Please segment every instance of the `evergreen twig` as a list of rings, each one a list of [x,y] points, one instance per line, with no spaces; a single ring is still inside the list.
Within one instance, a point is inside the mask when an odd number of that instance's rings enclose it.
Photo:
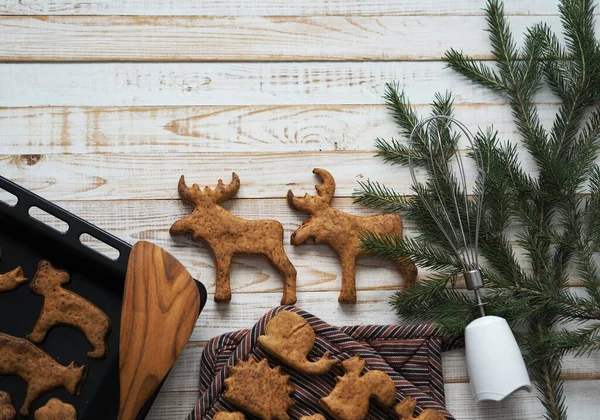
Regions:
[[[561,376],[562,356],[569,352],[579,356],[600,350],[600,269],[597,258],[600,248],[600,168],[595,164],[600,138],[600,62],[600,47],[595,35],[594,4],[585,0],[561,0],[559,8],[563,30],[564,46],[550,27],[540,22],[526,31],[523,46],[519,48],[514,40],[500,0],[487,0],[486,15],[494,67],[479,62],[454,49],[446,53],[447,66],[479,86],[502,95],[510,107],[519,135],[519,142],[501,139],[492,128],[480,129],[475,136],[473,153],[480,155],[479,169],[485,176],[485,185],[479,177],[473,188],[475,192],[483,191],[483,209],[479,247],[484,263],[482,269],[486,286],[487,313],[505,317],[515,332],[549,420],[567,419]],[[391,164],[419,166],[430,177],[429,181],[413,186],[414,196],[402,197],[389,187],[369,180],[360,184],[355,201],[386,212],[401,213],[421,232],[416,238],[363,234],[362,248],[378,257],[395,260],[410,258],[423,268],[435,273],[412,289],[395,294],[390,302],[398,315],[413,321],[435,321],[442,332],[459,340],[467,324],[478,315],[471,295],[452,288],[463,269],[453,249],[459,244],[441,232],[448,227],[437,221],[441,207],[449,204],[453,193],[465,194],[444,163],[453,157],[460,138],[444,124],[433,124],[428,134],[422,128],[409,144],[399,140],[376,140],[379,156]],[[384,98],[403,138],[408,138],[418,122],[419,116],[397,84],[388,84]],[[560,99],[553,125],[546,129],[541,123],[533,96],[545,85]],[[453,115],[453,106],[451,94],[436,94],[432,106],[432,115]],[[574,272],[572,266],[586,293],[572,291],[568,288]],[[525,171],[519,158],[528,155],[536,166],[535,171]],[[441,149],[427,143],[429,136],[442,139]],[[568,322],[577,325],[567,330],[562,326]],[[449,219],[458,221],[458,213]]]

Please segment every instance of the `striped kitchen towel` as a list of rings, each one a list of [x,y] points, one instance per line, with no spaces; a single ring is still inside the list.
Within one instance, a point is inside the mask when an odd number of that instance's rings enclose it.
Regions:
[[[200,398],[187,420],[209,420],[218,411],[236,411],[235,407],[225,401],[222,395],[224,391],[223,382],[227,374],[227,365],[233,365],[239,360],[247,360],[251,354],[258,360],[268,358],[272,366],[281,365],[283,373],[288,374],[296,390],[292,395],[295,404],[288,412],[293,420],[305,415],[320,413],[330,418],[319,406],[319,399],[329,394],[335,385],[335,377],[344,375],[340,364],[333,367],[327,374],[319,376],[309,376],[296,371],[267,355],[258,345],[257,338],[264,333],[267,322],[280,311],[293,311],[305,318],[316,333],[315,345],[308,357],[311,361],[318,359],[326,350],[342,361],[358,354],[366,361],[366,370],[382,370],[394,380],[397,391],[396,404],[409,396],[416,398],[418,403],[415,416],[427,407],[442,411],[448,420],[454,419],[445,408],[443,381],[441,365],[441,352],[451,347],[436,333],[434,326],[427,324],[413,325],[359,326],[333,327],[307,312],[292,306],[281,306],[272,310],[262,317],[252,329],[238,331],[222,335],[209,341],[203,353],[200,368]],[[384,409],[371,402],[367,419],[386,419],[395,418],[391,409]]]

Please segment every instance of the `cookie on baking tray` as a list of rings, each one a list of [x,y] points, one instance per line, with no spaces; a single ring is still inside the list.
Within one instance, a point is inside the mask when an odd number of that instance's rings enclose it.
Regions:
[[[26,339],[0,333],[0,375],[17,375],[27,383],[27,391],[25,399],[19,411],[22,415],[27,416],[29,412],[30,404],[42,394],[58,387],[65,387],[70,394],[78,395],[86,376],[86,366],[79,366],[74,362],[66,366],[59,364],[49,355]]]
[[[10,394],[4,391],[0,391],[0,420],[14,420],[16,417],[16,411],[13,406]]]
[[[337,420],[362,420],[366,418],[368,411],[370,398],[374,398],[380,406],[385,408],[393,406],[396,396],[396,389],[393,380],[384,372],[377,370],[372,370],[362,375],[361,374],[365,367],[365,361],[358,356],[342,361],[342,367],[345,372],[344,376],[336,378],[336,385],[330,394],[320,399],[320,405],[333,417]]]
[[[34,413],[34,420],[77,420],[77,414],[76,410],[72,405],[65,403],[59,399],[55,398],[51,398],[44,406],[38,409]]]
[[[281,305],[293,305],[296,301],[296,269],[287,257],[283,245],[283,226],[276,220],[247,220],[233,215],[217,204],[236,195],[240,187],[239,177],[233,172],[231,182],[226,185],[220,179],[216,188],[210,190],[208,186],[201,190],[197,183],[188,188],[182,175],[178,187],[178,192],[183,201],[193,204],[195,208],[191,214],[175,222],[170,229],[171,236],[191,232],[193,240],[204,239],[212,253],[216,263],[216,287],[214,298],[216,302],[226,302],[231,300],[230,267],[233,255],[239,253],[265,255],[272,263],[274,267],[284,278],[284,289]]]
[[[289,376],[282,374],[279,367],[271,368],[267,360],[263,359],[259,362],[251,355],[247,361],[239,360],[235,366],[228,366],[228,376],[224,382],[225,387],[224,398],[233,405],[263,420],[290,420],[287,412],[293,404],[290,394],[294,391],[294,387],[289,383]]]
[[[39,345],[44,339],[49,329],[57,325],[66,325],[71,326],[83,332],[94,349],[86,354],[92,358],[104,358],[107,352],[106,337],[111,324],[107,315],[98,307],[78,294],[61,287],[70,281],[69,273],[54,268],[49,261],[43,260],[39,263],[38,270],[29,286],[31,291],[44,297],[42,309],[38,319],[31,333],[26,336],[31,341]]]
[[[6,292],[14,290],[27,281],[27,278],[25,278],[22,267],[19,266],[14,269],[4,274],[0,274],[0,292]],[[0,248],[0,259],[2,256],[2,251]]]
[[[282,311],[276,315],[267,323],[265,334],[258,337],[258,342],[265,351],[298,371],[311,375],[321,375],[329,371],[331,367],[339,362],[336,358],[330,358],[331,352],[326,352],[317,362],[310,362],[307,358],[308,354],[314,346],[315,338],[315,333],[313,329],[303,317],[292,311]]]

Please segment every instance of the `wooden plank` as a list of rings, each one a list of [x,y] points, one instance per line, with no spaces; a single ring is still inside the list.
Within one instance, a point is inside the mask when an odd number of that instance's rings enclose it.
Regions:
[[[389,139],[398,136],[398,128],[384,105],[306,105],[302,106],[256,106],[230,107],[210,106],[188,107],[66,107],[0,108],[0,132],[2,136],[2,153],[9,154],[103,153],[158,154],[184,152],[227,152],[234,150],[241,152],[287,152],[373,150],[375,137]],[[493,126],[499,133],[500,138],[519,138],[509,106],[502,104],[458,104],[455,116],[475,132],[478,126]],[[551,126],[557,106],[542,103],[539,108],[541,121],[544,126]],[[420,115],[427,115],[430,106],[418,105]],[[459,147],[467,147],[465,138]]]
[[[519,392],[499,403],[488,402],[475,405],[472,399],[469,384],[463,383],[445,384],[445,393],[447,407],[457,420],[505,420],[509,419],[530,420],[538,420],[543,417],[545,411],[538,398],[539,394],[536,390],[531,393]],[[569,418],[594,420],[598,409],[597,397],[600,392],[600,380],[566,381],[564,388],[565,397]],[[185,418],[197,402],[198,396],[197,392],[182,391],[180,392],[161,392],[154,404],[147,418],[151,420],[169,420],[175,418]]]
[[[332,325],[362,325],[366,324],[379,325],[406,324],[393,311],[389,304],[389,299],[396,292],[393,290],[364,290],[357,294],[358,302],[353,305],[341,304],[337,301],[338,291],[329,291],[315,292],[311,291],[299,292],[297,306],[326,321]],[[196,327],[189,341],[207,341],[216,336],[232,331],[252,327],[258,319],[274,307],[278,306],[281,298],[281,292],[272,293],[249,293],[233,294],[232,301],[225,304],[214,303],[211,296],[196,323]],[[575,293],[580,289],[572,289]]]
[[[478,16],[313,16],[263,17],[255,16],[221,17],[94,16],[0,16],[0,32],[3,41],[0,45],[0,61],[280,61],[301,61],[374,60],[385,61],[408,60],[439,60],[450,47],[458,48],[477,59],[491,59],[486,20]],[[516,41],[520,42],[526,29],[539,21],[537,16],[514,16],[509,19]],[[560,28],[559,16],[547,16],[543,20],[552,27]]]
[[[545,410],[538,398],[540,394],[536,391],[529,393],[521,391],[501,402],[487,402],[476,405],[473,401],[468,383],[445,384],[445,392],[447,407],[457,420],[504,420],[508,419],[531,420],[538,420],[544,417]],[[576,419],[593,419],[597,410],[597,396],[600,389],[600,380],[591,380],[589,381],[567,381],[564,386],[565,401],[569,418]]]
[[[341,304],[337,302],[338,291],[324,292],[298,292],[298,299],[297,306],[325,320],[332,325],[387,324],[396,324],[400,321],[387,303],[394,291],[388,290],[366,290],[357,294],[358,303],[353,305]],[[281,293],[251,293],[233,294],[231,302],[224,304],[215,303],[211,296],[197,321],[196,328],[190,337],[190,341],[207,341],[211,338],[224,333],[250,327],[262,316],[271,309],[279,305]]]
[[[409,169],[405,167],[392,166],[373,156],[373,152],[325,152],[208,154],[200,153],[194,154],[171,153],[166,157],[159,155],[92,154],[72,155],[0,155],[0,170],[4,176],[51,200],[99,200],[170,199],[178,198],[175,186],[181,174],[185,174],[188,182],[214,186],[218,178],[230,179],[232,171],[236,171],[242,182],[237,198],[278,198],[283,200],[290,188],[296,194],[315,193],[314,186],[317,178],[311,173],[314,166],[329,169],[336,180],[336,197],[349,197],[358,187],[357,181],[371,178],[395,189],[400,194],[411,194]],[[467,185],[471,189],[475,177],[474,162],[465,159]],[[535,170],[535,166],[529,155],[521,155],[522,167],[526,172]],[[416,175],[421,179],[420,172]]]
[[[172,223],[189,212],[189,207],[178,200],[156,200],[150,204],[146,201],[57,201],[58,205],[91,222],[103,229],[131,243],[141,240],[152,241],[177,257],[195,277],[203,281],[209,292],[213,293],[215,275],[213,258],[203,242],[194,242],[188,237],[171,237],[167,231]],[[234,214],[251,219],[271,218],[280,221],[284,227],[284,245],[288,255],[298,272],[298,291],[338,291],[341,284],[341,267],[337,256],[328,246],[307,244],[298,248],[289,244],[289,239],[293,231],[299,227],[305,218],[302,213],[291,210],[283,199],[264,200],[234,200],[224,203],[224,207]],[[234,293],[258,293],[282,291],[281,277],[266,259],[254,256],[236,256],[233,261],[231,284]],[[362,257],[357,261],[357,290],[399,290],[403,284],[401,275],[393,264],[370,257]],[[376,212],[354,204],[350,198],[336,198],[333,202],[335,207],[354,214],[369,215]],[[409,221],[404,224],[404,235],[414,237],[419,233]],[[527,262],[521,248],[515,247],[515,255],[527,266]],[[571,287],[581,286],[577,273],[573,273]],[[418,276],[424,280],[430,273],[422,268]],[[53,225],[49,216],[40,216],[43,222]],[[109,251],[108,246],[98,246],[101,251]],[[514,232],[509,232],[509,238],[515,240]],[[457,287],[465,287],[461,282]],[[94,246],[86,241],[86,245]]]
[[[329,62],[263,63],[67,63],[3,64],[0,68],[0,107],[61,106],[142,106],[211,105],[286,105],[347,104],[381,104],[386,83],[397,81],[405,91],[413,104],[426,104],[432,101],[436,92],[453,91],[456,104],[505,103],[505,98],[497,93],[475,86],[445,67],[444,62]],[[556,98],[546,89],[535,98],[539,102],[556,103]]]
[[[205,342],[189,342],[174,366],[161,390],[165,392],[190,391],[197,391],[198,387],[200,362]],[[569,354],[564,357],[562,375],[565,380],[581,380],[600,379],[600,355],[594,354],[589,357],[575,357]],[[445,383],[467,383],[469,380],[467,375],[465,353],[463,348],[442,353],[442,364]]]
[[[562,376],[564,380],[581,380],[600,379],[600,354],[595,353],[589,356],[576,357],[572,354],[568,354],[564,356],[563,361]],[[465,383],[469,381],[467,371],[465,353],[464,349],[458,349],[442,353],[442,357],[443,373],[445,382],[450,383]],[[201,351],[196,353],[200,355]]]
[[[243,16],[262,15],[266,16],[373,15],[483,15],[482,4],[479,0],[456,0],[450,3],[446,0],[432,0],[425,2],[418,0],[336,0],[324,2],[320,0],[305,0],[297,2],[291,2],[284,0],[267,0],[255,1],[235,0],[207,0],[200,2],[193,0],[179,0],[175,2],[168,0],[110,0],[106,1],[94,0],[83,2],[72,0],[5,0],[0,6],[0,14],[13,15],[158,15],[173,16],[177,15],[234,16]],[[531,0],[527,2],[520,0],[505,0],[505,12],[509,15],[542,15],[555,14],[558,9],[558,0]]]
[[[141,240],[150,241],[162,247],[182,262],[194,277],[201,280],[210,292],[214,294],[215,280],[214,260],[203,242],[194,242],[188,237],[171,237],[167,231],[172,223],[189,212],[189,208],[179,201],[158,200],[150,204],[146,201],[131,202],[56,202],[61,206],[107,231],[131,243]],[[252,219],[269,218],[279,220],[285,227],[284,239],[286,252],[298,271],[298,291],[338,291],[341,286],[341,268],[337,255],[327,246],[306,245],[301,247],[294,247],[289,242],[290,234],[300,226],[304,219],[301,213],[291,210],[283,200],[237,200],[223,204],[235,214]],[[231,284],[234,295],[249,292],[257,293],[279,291],[283,288],[281,277],[266,258],[240,255],[233,259]],[[364,256],[357,261],[357,286],[359,290],[372,289],[398,290],[403,284],[401,275],[393,264]],[[373,214],[370,210],[353,205],[350,199],[335,199],[336,206],[357,214]],[[49,217],[41,217],[42,221],[49,223]],[[100,250],[107,251],[109,246],[103,246]],[[412,230],[409,226],[405,232],[410,234]],[[423,271],[421,277],[428,274]]]

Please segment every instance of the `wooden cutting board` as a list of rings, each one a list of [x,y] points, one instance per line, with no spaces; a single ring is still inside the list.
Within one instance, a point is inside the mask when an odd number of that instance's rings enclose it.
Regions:
[[[120,401],[119,420],[131,420],[135,419],[143,405],[159,386],[184,348],[194,328],[200,307],[200,298],[195,281],[179,261],[160,247],[148,242],[141,241],[134,245],[130,255],[125,285],[121,318],[119,359],[120,375]]]

